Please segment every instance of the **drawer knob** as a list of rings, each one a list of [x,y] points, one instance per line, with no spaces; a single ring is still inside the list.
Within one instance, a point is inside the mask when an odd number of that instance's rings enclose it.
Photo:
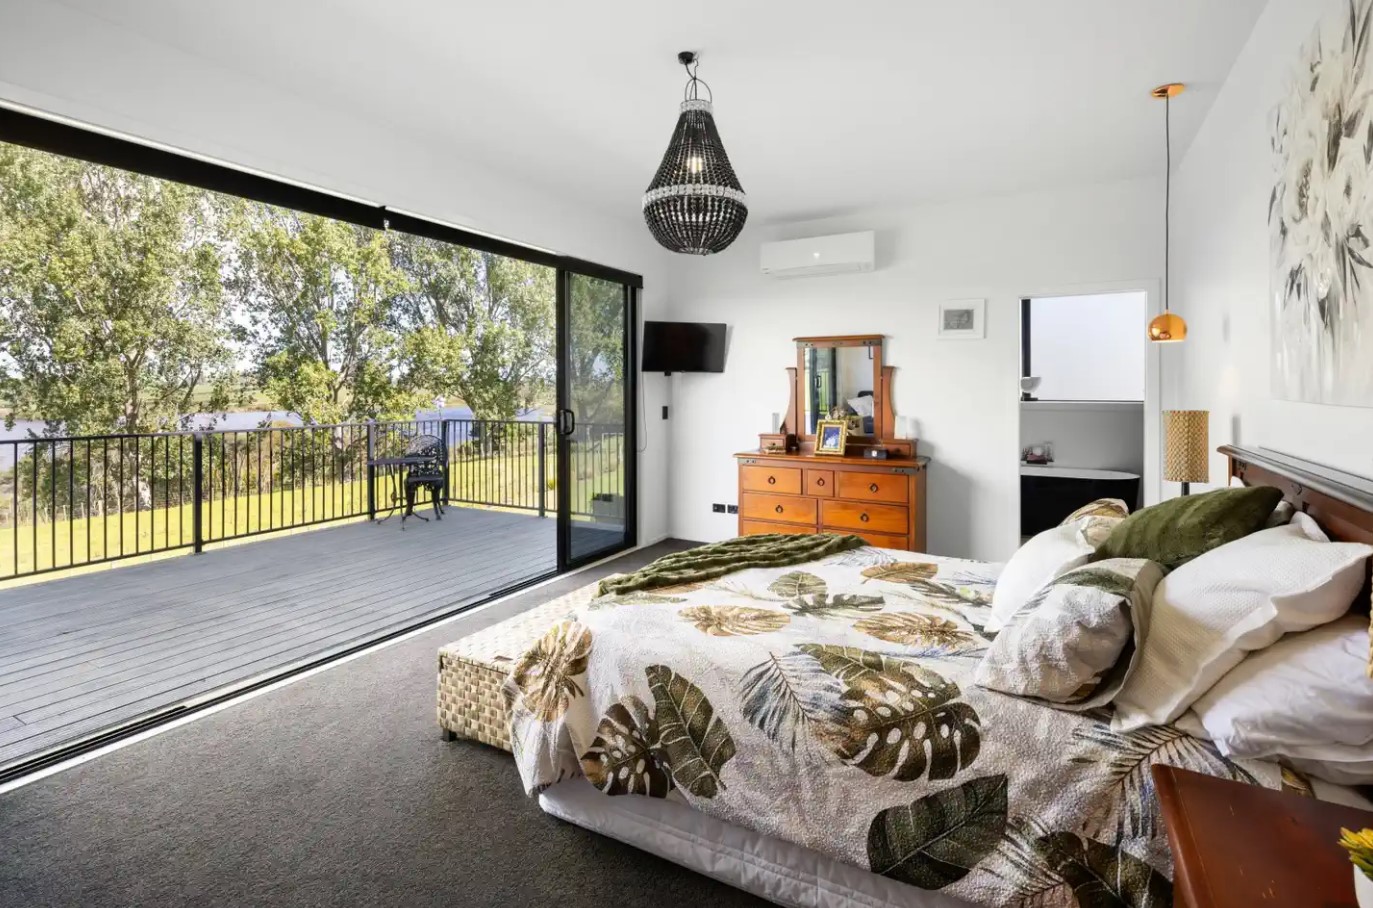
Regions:
[[[862,513],[860,516],[860,520],[865,523],[869,521],[869,515],[866,513]]]
[[[776,476],[769,476],[767,480],[769,485],[776,485]]]
[[[869,488],[870,492],[874,493],[878,492],[879,488],[878,484],[874,482],[870,484]]]
[[[822,487],[826,484],[824,478],[820,478],[816,480],[817,486]]]
[[[782,514],[784,510],[783,506],[777,505],[775,508],[775,513]]]

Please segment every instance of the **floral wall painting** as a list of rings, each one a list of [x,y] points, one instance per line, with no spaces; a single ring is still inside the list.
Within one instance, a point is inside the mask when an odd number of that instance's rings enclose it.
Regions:
[[[1271,265],[1273,392],[1280,399],[1373,408],[1373,68],[1370,59],[1373,0],[1347,0],[1332,4],[1300,52],[1287,89],[1273,115],[1271,135],[1276,172],[1269,207]]]

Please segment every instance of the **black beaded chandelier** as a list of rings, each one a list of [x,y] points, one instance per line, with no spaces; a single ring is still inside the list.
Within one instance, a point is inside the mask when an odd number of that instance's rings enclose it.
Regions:
[[[642,202],[645,220],[655,239],[665,248],[683,254],[707,255],[724,250],[738,237],[747,219],[746,197],[730,163],[714,121],[710,88],[695,75],[699,64],[694,52],[682,52],[677,57],[689,75],[674,135]],[[700,88],[706,89],[707,99],[699,98]]]

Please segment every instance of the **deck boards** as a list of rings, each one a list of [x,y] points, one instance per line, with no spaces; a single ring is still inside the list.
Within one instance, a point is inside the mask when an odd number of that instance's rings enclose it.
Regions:
[[[194,556],[169,559],[0,591],[0,767],[70,741],[336,651],[556,569],[555,520],[526,515],[453,507],[443,521],[407,522],[403,533],[397,518],[377,524],[360,523],[259,540]]]

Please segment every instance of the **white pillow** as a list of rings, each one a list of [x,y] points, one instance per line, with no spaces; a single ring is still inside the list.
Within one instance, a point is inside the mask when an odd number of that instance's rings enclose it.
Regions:
[[[1306,630],[1332,621],[1346,613],[1367,577],[1367,562],[1373,548],[1363,544],[1322,542],[1309,539],[1299,523],[1263,530],[1210,551],[1176,568],[1155,591],[1149,632],[1142,647],[1140,665],[1115,700],[1114,731],[1126,731],[1173,721],[1244,658],[1245,653],[1270,646],[1284,634]]]
[[[986,631],[999,631],[1041,587],[1066,572],[1086,564],[1097,546],[1084,532],[1086,522],[1103,518],[1083,518],[1077,521],[1046,530],[1031,538],[1012,556],[999,576],[993,594],[991,611],[985,626]]]
[[[1373,681],[1367,677],[1369,634],[1367,615],[1351,613],[1329,624],[1284,638],[1266,649],[1250,655],[1195,702],[1186,718],[1196,717],[1223,755],[1239,758],[1286,758],[1312,767],[1311,774],[1342,784],[1373,783]]]
[[[861,417],[870,417],[874,416],[875,398],[870,396],[852,398],[847,401],[848,405],[853,409],[855,413]]]

